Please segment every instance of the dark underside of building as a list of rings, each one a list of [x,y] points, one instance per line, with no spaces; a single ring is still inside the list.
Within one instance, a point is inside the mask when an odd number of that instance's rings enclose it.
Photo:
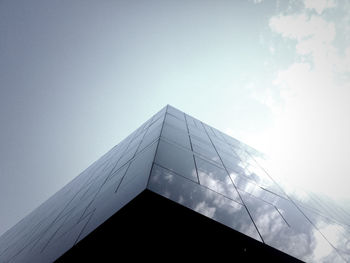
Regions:
[[[146,189],[138,196],[59,258],[56,262],[113,262],[122,261],[126,258],[130,260],[139,258],[152,260],[156,259],[165,261],[177,259],[208,259],[215,258],[220,260],[228,259],[233,262],[303,262],[269,246],[253,239],[213,220]]]

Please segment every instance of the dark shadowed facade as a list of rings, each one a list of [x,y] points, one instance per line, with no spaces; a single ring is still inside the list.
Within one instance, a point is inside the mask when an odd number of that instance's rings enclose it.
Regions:
[[[289,196],[268,172],[264,166],[263,155],[252,148],[190,116],[168,105],[93,164],[20,222],[0,237],[0,262],[53,262],[116,261],[124,255],[131,259],[137,256],[147,259],[161,258],[164,253],[172,258],[193,257],[204,259],[208,257],[229,258],[236,260],[273,262],[346,262],[350,260],[350,217],[346,212],[310,193],[307,199],[295,196]]]

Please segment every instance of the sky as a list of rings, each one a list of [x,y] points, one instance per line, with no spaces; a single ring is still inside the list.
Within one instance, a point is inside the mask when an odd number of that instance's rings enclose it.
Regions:
[[[127,1],[0,0],[0,235],[47,199],[168,103],[175,107],[267,154],[272,161],[271,172],[293,185],[329,195],[350,209],[349,179],[350,163],[350,19],[350,2],[346,0],[257,0],[245,1],[171,0]]]

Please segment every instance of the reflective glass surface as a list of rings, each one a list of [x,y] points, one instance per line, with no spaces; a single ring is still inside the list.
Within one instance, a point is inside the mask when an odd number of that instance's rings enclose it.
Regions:
[[[184,131],[185,132],[187,132],[187,129],[185,121],[181,119],[179,119],[174,116],[170,114],[166,114],[165,120],[165,124],[166,124],[173,127],[177,128]]]
[[[194,128],[201,130],[203,132],[205,132],[204,128],[201,122],[197,119],[193,118],[193,117],[186,114],[185,115],[185,116],[188,126]]]
[[[105,189],[102,189],[94,200],[85,211],[85,214],[93,213],[93,216],[81,234],[79,240],[83,238],[106,220],[122,207],[130,201],[145,189],[147,184],[157,144],[153,144],[142,152],[131,162],[129,166],[124,169],[115,177],[114,181],[105,186]]]
[[[342,258],[339,255],[323,236],[291,202],[284,199],[280,199],[275,206],[267,203],[244,192],[240,191],[241,196],[251,215],[265,243],[266,243],[286,253],[307,262],[343,262]]]
[[[343,258],[350,262],[350,230],[348,226],[336,221],[333,219],[329,218],[309,209],[303,207],[302,210],[303,212],[311,221],[322,234],[336,249]]]
[[[158,123],[158,121],[151,125],[141,143],[137,151],[139,152],[159,138],[161,130],[163,124],[162,122]],[[163,121],[162,117],[161,120]]]
[[[225,170],[208,162],[207,162],[200,158],[197,157],[195,158],[198,171],[198,175],[200,184],[235,201],[241,203],[239,196],[232,182],[230,177]]]
[[[181,120],[185,121],[185,117],[184,113],[177,109],[169,105],[167,107],[167,112],[171,114],[177,118]]]
[[[165,123],[162,130],[162,134],[161,136],[171,141],[189,149],[191,149],[188,133],[185,131],[171,126],[166,123]]]
[[[220,158],[212,145],[205,143],[204,142],[193,137],[191,137],[191,141],[193,149],[193,151],[209,159],[210,160],[218,163],[221,164]]]
[[[181,148],[171,143],[161,140],[158,146],[157,152],[155,160],[155,163],[168,169],[171,170],[180,175],[188,178],[196,182],[198,182],[196,169],[195,168],[194,160],[192,152],[183,148]]]
[[[261,240],[257,231],[244,206],[240,204],[197,184],[192,181],[177,175],[168,170],[155,165],[154,165],[148,188],[153,191],[178,203],[230,227],[251,237],[257,240]]]
[[[198,129],[190,125],[188,125],[188,129],[191,137],[192,138],[199,140],[203,142],[211,145],[210,139],[209,138],[205,132]]]

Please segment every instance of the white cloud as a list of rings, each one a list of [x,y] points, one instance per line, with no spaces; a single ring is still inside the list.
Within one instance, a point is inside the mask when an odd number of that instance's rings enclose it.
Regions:
[[[313,65],[315,73],[320,74],[318,77],[324,80],[327,74],[328,81],[332,78],[339,82],[341,76],[350,72],[350,46],[346,49],[343,55],[333,46],[336,36],[336,28],[334,22],[330,22],[318,16],[311,16],[309,19],[306,14],[302,13],[297,15],[281,16],[273,17],[270,21],[270,28],[284,37],[288,39],[293,39],[297,41],[295,48],[298,56],[303,57],[304,55],[304,60],[308,60],[307,55],[311,55],[311,60],[308,62]],[[348,79],[344,79],[344,81],[348,81]]]
[[[279,89],[283,103],[281,107],[278,101],[274,102],[275,97],[271,96],[271,90],[267,89],[265,94],[258,96],[262,102],[270,108],[275,117],[275,126],[261,137],[266,146],[265,150],[275,159],[278,164],[277,171],[297,184],[302,184],[307,188],[325,192],[335,197],[350,197],[348,192],[350,165],[348,158],[350,154],[350,102],[350,43],[342,55],[334,44],[338,33],[334,21],[330,21],[319,15],[309,15],[306,10],[293,15],[280,15],[271,18],[269,23],[271,30],[277,33],[285,39],[295,41],[296,55],[295,62],[285,69],[278,71],[272,84]],[[320,14],[327,8],[335,7],[334,1],[305,1],[305,8],[314,9]]]
[[[284,37],[295,39],[299,41],[304,41],[309,39],[313,39],[321,44],[326,44],[331,43],[334,39],[335,35],[335,31],[334,24],[326,21],[322,18],[318,16],[313,16],[309,17],[304,13],[296,15],[289,15],[285,16],[281,15],[276,17],[271,18],[269,24],[272,30],[280,34]]]
[[[305,0],[304,2],[305,8],[310,9],[314,9],[318,14],[322,14],[324,10],[331,8],[337,7],[335,1],[331,0]]]

